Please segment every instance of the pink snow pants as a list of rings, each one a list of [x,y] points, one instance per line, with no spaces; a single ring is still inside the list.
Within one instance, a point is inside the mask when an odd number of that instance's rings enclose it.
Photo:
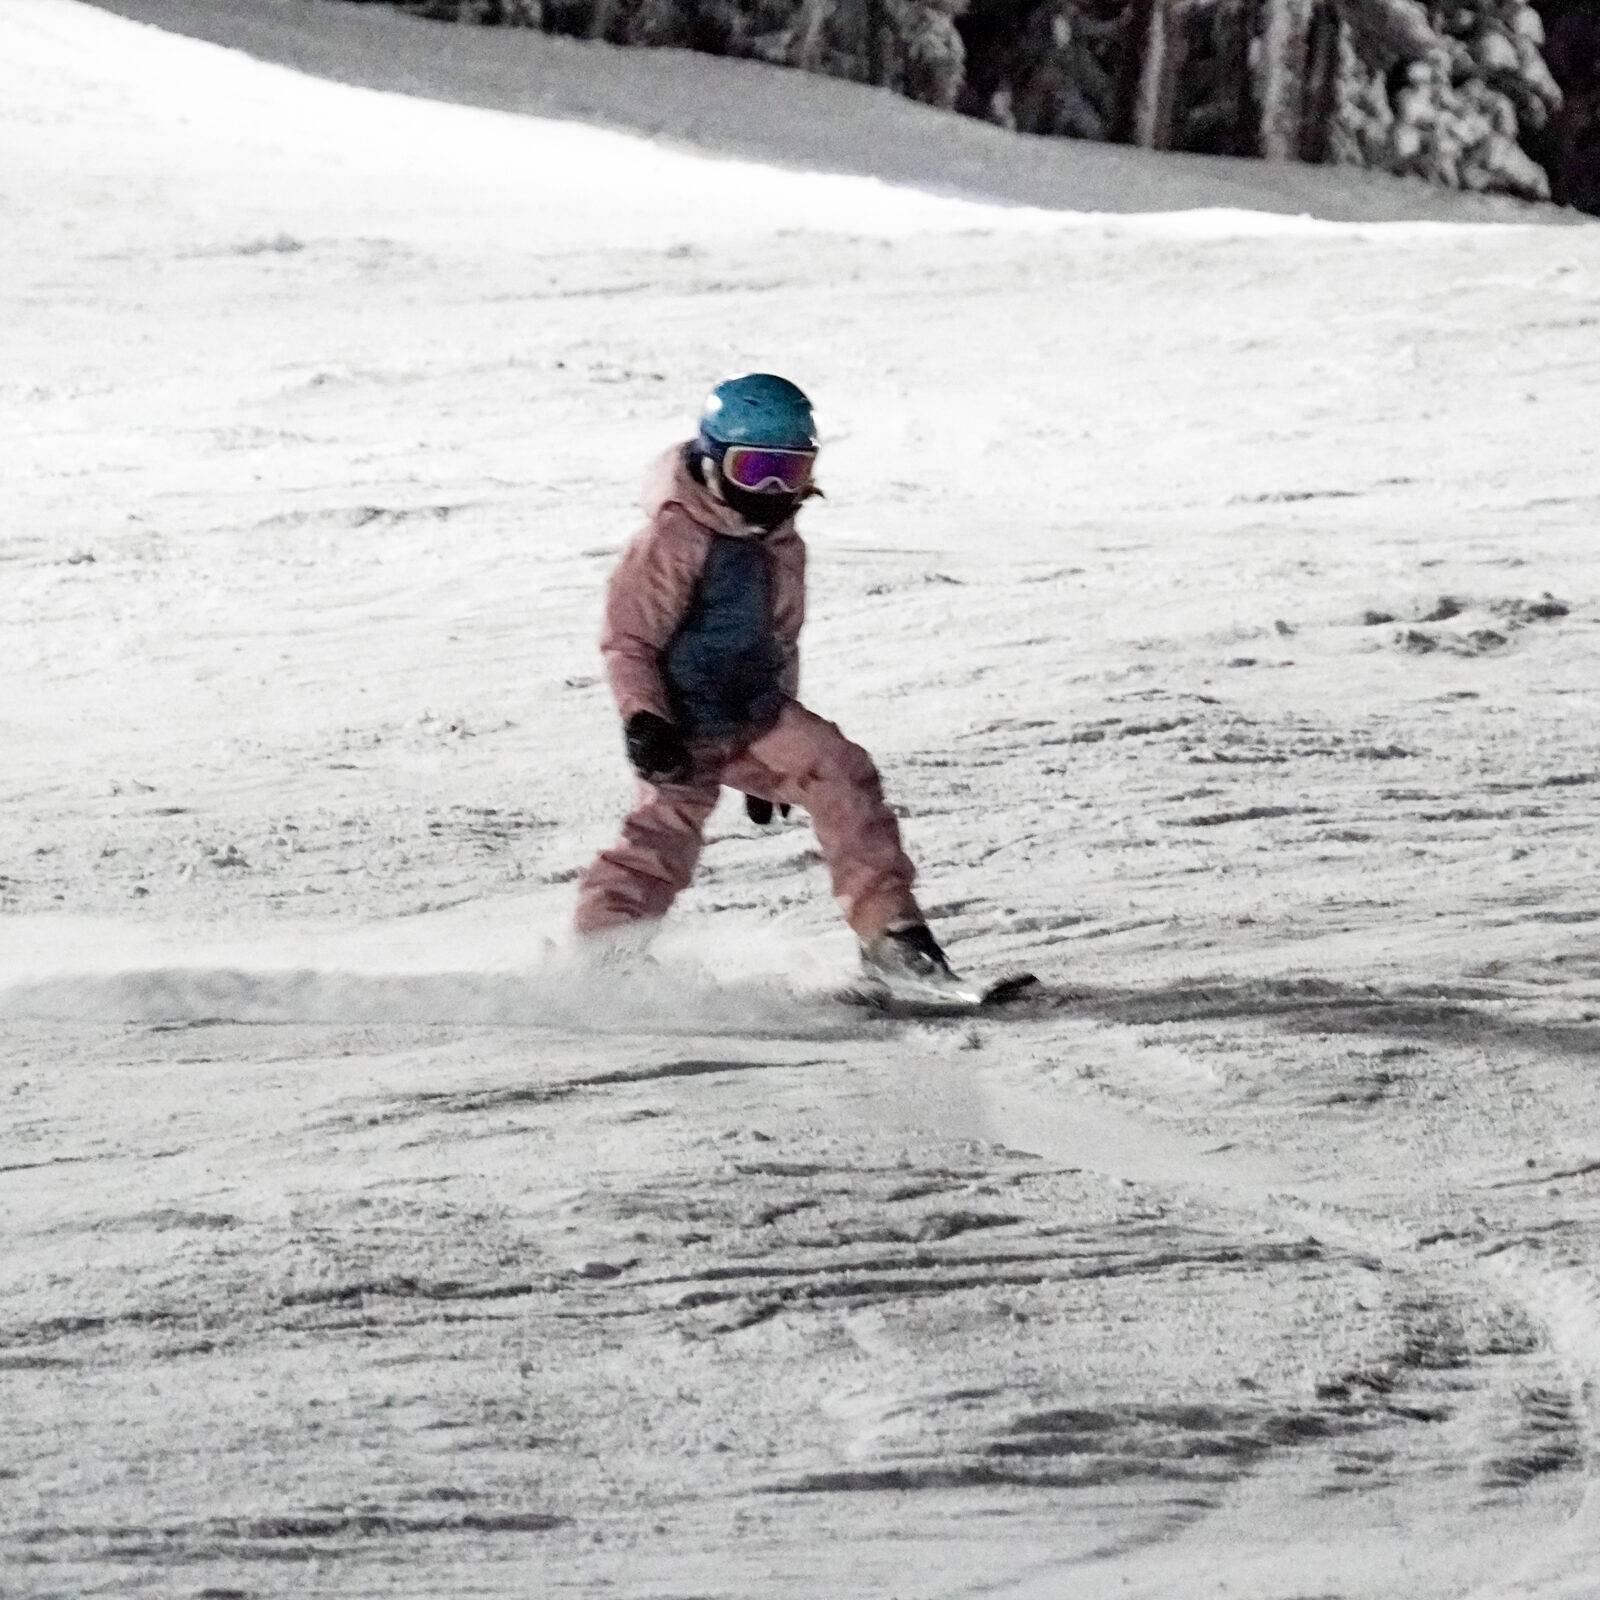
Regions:
[[[683,784],[641,784],[641,802],[624,823],[621,840],[598,857],[581,881],[574,926],[581,937],[663,917],[679,892],[689,885],[702,847],[702,829],[724,785],[781,804],[793,804],[807,811],[847,920],[859,937],[869,940],[897,922],[922,920],[911,887],[916,871],[902,848],[897,821],[883,799],[880,777],[867,751],[847,740],[837,727],[790,701],[772,728],[751,742],[695,744],[695,772]]]

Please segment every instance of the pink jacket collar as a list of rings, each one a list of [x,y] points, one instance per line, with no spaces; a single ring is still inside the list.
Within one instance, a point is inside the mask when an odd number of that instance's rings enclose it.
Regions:
[[[794,533],[792,517],[768,533],[751,524],[691,477],[684,459],[684,445],[672,447],[659,456],[647,472],[640,503],[647,516],[653,520],[667,504],[677,504],[696,523],[713,533],[740,538],[764,538],[768,543]]]

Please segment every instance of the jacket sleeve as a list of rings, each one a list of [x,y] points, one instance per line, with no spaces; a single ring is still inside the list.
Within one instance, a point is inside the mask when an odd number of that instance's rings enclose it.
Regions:
[[[686,519],[672,516],[670,511],[654,520],[629,546],[609,582],[601,645],[611,688],[623,721],[646,709],[671,721],[672,712],[659,667],[659,654],[671,640],[689,606],[705,560],[707,537]]]
[[[805,619],[806,547],[798,534],[793,534],[774,549],[773,612],[774,628],[784,653],[784,669],[781,681],[783,692],[791,698],[797,698],[799,683],[799,636]]]

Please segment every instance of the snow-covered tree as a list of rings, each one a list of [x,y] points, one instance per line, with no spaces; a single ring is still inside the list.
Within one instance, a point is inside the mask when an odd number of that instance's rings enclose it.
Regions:
[[[1446,186],[1549,198],[1548,176],[1523,147],[1522,139],[1541,132],[1561,105],[1562,95],[1540,51],[1545,37],[1540,16],[1526,0],[1436,0],[1426,9],[1416,0],[1337,0],[1344,23],[1337,108],[1330,134],[1330,154],[1335,161],[1416,175]]]
[[[1025,132],[1099,140],[1124,140],[1132,130],[1132,105],[1145,29],[1145,6],[1132,0],[976,0],[960,24],[967,46],[967,80],[957,101],[961,109]]]
[[[1537,0],[1546,9],[1565,7],[1561,48],[1577,63],[1563,76],[1580,87],[1575,111],[1562,114],[1563,93],[1544,58],[1544,23],[1531,0],[395,0],[403,9],[447,21],[530,27],[622,44],[684,47],[753,58],[880,86],[938,107],[953,107],[1025,132],[1140,143],[1154,148],[1344,163],[1417,176],[1438,184],[1545,199],[1553,192],[1542,161],[1561,175],[1556,196],[1600,208],[1600,0]]]
[[[1547,126],[1527,139],[1530,150],[1549,173],[1554,200],[1600,214],[1600,0],[1538,0],[1548,37],[1542,54],[1563,91],[1563,104]]]

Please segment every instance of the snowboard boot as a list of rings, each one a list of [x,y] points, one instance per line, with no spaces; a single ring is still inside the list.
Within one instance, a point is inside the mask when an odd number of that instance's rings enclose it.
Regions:
[[[747,815],[752,823],[760,829],[774,831],[774,810],[782,820],[786,821],[791,814],[791,806],[787,803],[778,804],[776,808],[773,802],[755,795],[745,794],[744,801]]]
[[[969,998],[967,985],[952,971],[943,952],[925,922],[892,927],[874,939],[860,943],[863,974],[867,982],[893,998],[917,1000],[956,1000]]]
[[[583,969],[617,974],[657,966],[655,958],[649,954],[649,946],[661,927],[660,919],[651,919],[621,925],[577,937],[570,948],[576,964]]]

